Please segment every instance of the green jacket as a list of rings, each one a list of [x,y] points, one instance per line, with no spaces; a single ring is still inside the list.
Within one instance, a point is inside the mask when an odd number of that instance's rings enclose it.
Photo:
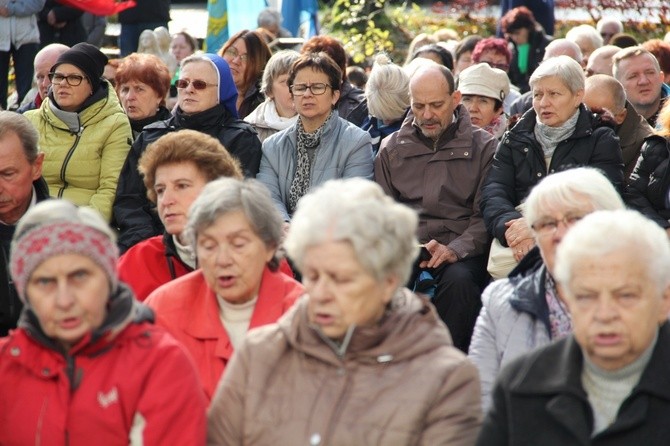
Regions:
[[[106,83],[101,87],[107,89],[107,95],[79,112],[79,131],[72,131],[64,121],[55,114],[50,105],[51,97],[46,98],[39,109],[26,112],[25,115],[37,129],[40,135],[39,145],[45,156],[43,167],[43,176],[49,186],[49,192],[52,197],[67,199],[80,206],[89,206],[100,212],[105,219],[111,220],[113,204],[120,172],[132,143],[132,130],[128,119],[121,106],[114,90]]]

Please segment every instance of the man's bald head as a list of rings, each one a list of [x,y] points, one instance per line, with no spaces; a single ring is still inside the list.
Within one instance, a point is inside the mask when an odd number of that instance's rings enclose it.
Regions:
[[[612,45],[607,45],[597,49],[591,54],[587,63],[586,70],[587,76],[592,76],[598,74],[602,74],[610,76],[613,76],[613,56],[622,48]]]
[[[583,58],[582,53],[579,47],[575,42],[562,38],[560,39],[556,39],[550,42],[545,49],[544,60],[562,55],[565,55],[575,60],[581,64]]]
[[[622,123],[626,116],[626,95],[625,90],[622,84],[612,76],[603,74],[596,74],[586,79],[585,88],[585,93],[583,102],[591,109],[606,109],[612,113],[618,125]]]
[[[34,60],[34,75],[39,91],[40,96],[43,100],[47,95],[49,86],[51,85],[48,75],[52,67],[56,62],[59,56],[71,48],[67,46],[59,43],[54,43],[46,46],[37,53]]]
[[[459,91],[455,90],[454,79],[450,70],[443,66],[436,64],[434,65],[421,67],[410,77],[410,90],[411,108],[414,115],[414,123],[425,137],[436,141],[451,123],[454,117],[454,111],[460,102],[461,96]]]

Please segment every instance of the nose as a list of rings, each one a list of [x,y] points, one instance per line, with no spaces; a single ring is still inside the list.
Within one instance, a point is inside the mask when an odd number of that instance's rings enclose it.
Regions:
[[[560,242],[567,232],[569,228],[568,224],[563,220],[559,220],[557,223],[556,231],[555,229],[553,236],[554,241],[559,242]]]
[[[56,297],[55,302],[57,307],[62,310],[66,310],[72,307],[74,303],[74,299],[70,289],[69,285],[66,280],[59,280],[57,284],[56,293]]]
[[[422,112],[422,117],[427,120],[431,119],[434,115],[431,108],[426,106]]]
[[[603,297],[599,297],[596,303],[596,307],[594,312],[594,316],[598,322],[606,322],[611,321],[617,317],[617,311],[612,297],[608,296]]]
[[[304,93],[303,96],[310,97],[314,96],[310,85],[310,87],[307,88]]]
[[[645,73],[643,73],[640,77],[638,83],[638,84],[642,84],[645,85],[651,82],[650,79],[649,75]]]
[[[330,295],[328,282],[327,278],[323,276],[319,276],[316,280],[309,281],[306,287],[311,299],[319,302],[323,302],[327,301]]]
[[[231,249],[229,245],[225,244],[219,244],[216,254],[216,264],[220,266],[226,266],[231,264],[232,262]]]
[[[164,208],[173,204],[174,204],[175,200],[175,194],[168,188],[166,188],[162,193],[161,197],[160,198],[160,205]]]

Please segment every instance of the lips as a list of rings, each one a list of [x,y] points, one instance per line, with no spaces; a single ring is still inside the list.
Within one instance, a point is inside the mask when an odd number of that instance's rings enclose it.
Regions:
[[[237,277],[232,275],[219,275],[221,276],[217,276],[216,282],[217,282],[218,287],[226,289],[235,286],[235,285],[237,281]]]
[[[76,328],[80,325],[81,321],[81,319],[77,317],[71,317],[60,320],[58,324],[61,329],[69,330],[72,329]]]
[[[327,313],[318,313],[318,312],[314,314],[314,323],[322,327],[327,326],[334,324],[336,318],[332,315]]]
[[[606,347],[618,345],[621,341],[621,335],[614,333],[600,333],[595,336],[594,340],[596,345],[602,347]]]

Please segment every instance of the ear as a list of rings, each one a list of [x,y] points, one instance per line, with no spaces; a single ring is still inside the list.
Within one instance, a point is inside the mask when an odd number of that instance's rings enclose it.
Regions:
[[[661,306],[661,310],[658,316],[658,323],[662,323],[669,319],[668,318],[670,313],[670,286],[667,286],[663,291],[661,298],[662,300]]]
[[[621,125],[625,120],[627,115],[627,111],[628,111],[625,107],[623,110],[614,116],[617,125]]]
[[[455,90],[452,94],[453,105],[455,106],[461,103],[462,95],[460,91],[459,90]]]
[[[387,276],[382,280],[381,285],[384,291],[384,304],[388,304],[394,295],[396,291],[400,284],[397,275],[393,274]]]
[[[579,89],[575,94],[575,96],[576,108],[580,107],[579,106],[583,101],[584,96],[585,94],[585,90],[583,89]]]
[[[331,95],[333,96],[331,102],[331,103],[334,107],[335,105],[338,101],[340,97],[340,91],[338,90],[332,90],[333,94]]]
[[[45,155],[44,152],[40,152],[37,156],[35,160],[32,165],[32,173],[31,177],[33,181],[37,180],[41,177],[42,173],[42,168]]]

